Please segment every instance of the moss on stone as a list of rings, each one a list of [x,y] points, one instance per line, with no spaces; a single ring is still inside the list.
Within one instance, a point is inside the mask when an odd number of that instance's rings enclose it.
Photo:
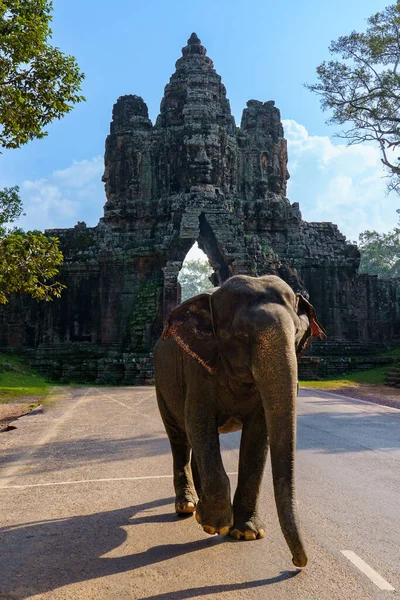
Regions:
[[[137,294],[133,305],[131,314],[128,321],[128,337],[134,344],[136,348],[141,349],[145,348],[148,344],[143,340],[146,326],[152,326],[156,318],[160,298],[162,291],[162,284],[156,279],[150,279],[139,282]]]

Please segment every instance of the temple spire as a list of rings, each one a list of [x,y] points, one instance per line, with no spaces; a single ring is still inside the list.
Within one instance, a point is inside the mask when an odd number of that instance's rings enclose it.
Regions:
[[[187,46],[182,49],[182,54],[184,57],[195,54],[206,55],[206,48],[201,45],[201,41],[194,31],[189,38],[187,42]]]
[[[193,32],[187,42],[188,45],[201,45],[201,40],[200,40],[195,32]]]

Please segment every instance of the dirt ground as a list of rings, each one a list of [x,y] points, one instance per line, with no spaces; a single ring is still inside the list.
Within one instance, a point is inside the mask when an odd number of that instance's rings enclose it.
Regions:
[[[400,389],[398,388],[388,386],[373,384],[361,384],[357,387],[346,387],[332,391],[337,394],[371,402],[382,405],[400,409]]]
[[[30,413],[34,409],[37,407],[41,400],[41,397],[31,396],[33,397],[24,397],[24,402],[18,399],[4,404],[0,404],[0,433],[8,430],[11,423],[20,417]]]

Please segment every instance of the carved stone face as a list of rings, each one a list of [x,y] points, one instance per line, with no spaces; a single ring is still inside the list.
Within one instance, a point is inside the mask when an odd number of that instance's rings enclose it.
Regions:
[[[209,144],[206,144],[206,139],[202,136],[194,136],[188,140],[186,148],[190,182],[192,185],[213,183],[213,166],[211,158],[217,149],[213,149]]]
[[[210,132],[207,134],[202,134],[192,135],[186,142],[187,163],[190,174],[189,176],[191,185],[210,184],[223,189],[227,183],[223,180],[230,174],[224,174],[224,165],[230,164],[231,160],[230,156],[224,160],[224,154],[222,136],[215,132]]]

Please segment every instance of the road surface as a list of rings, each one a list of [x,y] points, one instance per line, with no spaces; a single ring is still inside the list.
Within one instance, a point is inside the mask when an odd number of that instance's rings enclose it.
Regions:
[[[262,510],[266,523],[266,538],[249,543],[205,534],[193,517],[177,518],[173,511],[173,494],[169,445],[156,406],[154,388],[64,388],[61,399],[43,413],[17,420],[15,430],[0,435],[0,600],[44,599],[105,600],[181,600],[192,598],[298,600],[360,600],[398,598],[400,589],[400,411],[312,390],[301,390],[298,405],[297,485],[299,508],[310,564],[301,571],[295,568],[277,521],[268,462],[262,490]],[[220,436],[224,462],[234,490],[236,479],[239,433]]]

